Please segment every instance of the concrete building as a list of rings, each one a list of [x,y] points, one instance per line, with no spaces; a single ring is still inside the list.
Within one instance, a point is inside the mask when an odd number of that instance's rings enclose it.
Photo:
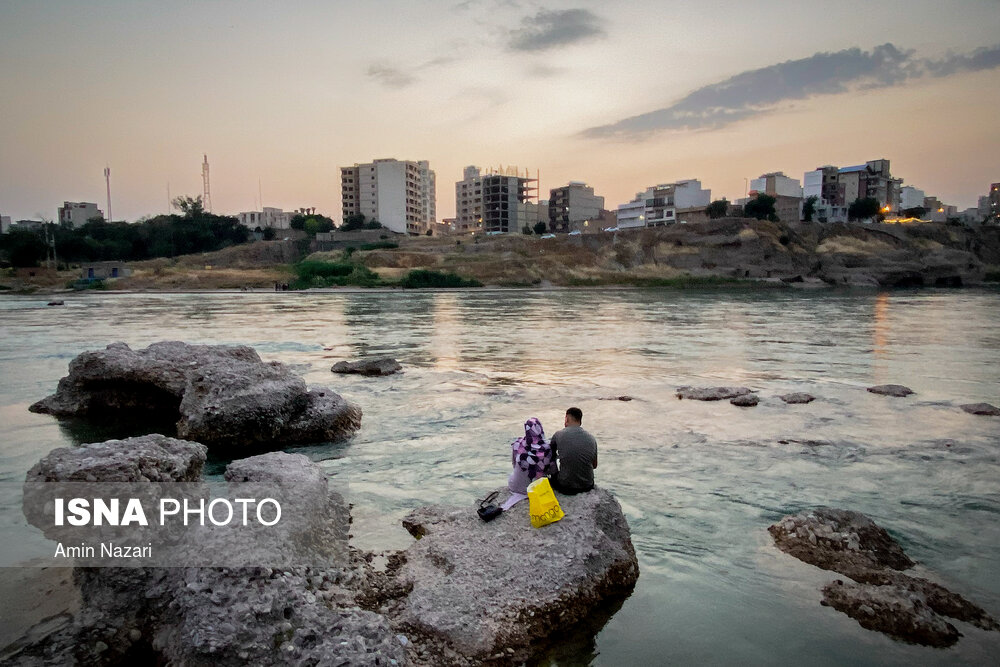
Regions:
[[[878,159],[860,165],[842,168],[827,165],[805,173],[803,181],[803,196],[807,198],[815,195],[818,199],[814,219],[827,222],[841,222],[847,220],[847,208],[858,198],[872,198],[877,200],[886,213],[896,213],[900,207],[900,195],[901,179],[893,179],[890,172],[890,160]]]
[[[252,230],[269,228],[273,229],[284,230],[290,229],[290,224],[291,220],[296,214],[292,212],[284,212],[281,208],[267,207],[263,207],[263,210],[259,212],[242,212],[238,214],[238,219],[240,224]]]
[[[1000,183],[994,183],[990,185],[989,200],[989,208],[986,222],[990,224],[1000,224]]]
[[[706,208],[711,201],[711,189],[702,189],[700,180],[693,179],[653,186],[643,192],[637,193],[635,199],[625,204],[619,205],[617,213],[617,227],[622,228],[645,227],[660,226],[677,222],[679,213]]]
[[[485,172],[477,166],[468,166],[463,171],[463,180],[456,182],[456,208],[455,233],[462,234],[479,232],[492,233],[520,233],[525,225],[531,228],[540,221],[548,222],[548,209],[542,209],[537,201],[537,178],[531,178],[527,169],[522,176],[517,167],[490,169]]]
[[[924,199],[927,197],[924,191],[912,186],[905,186],[900,188],[899,195],[899,214],[907,210],[924,206]]]
[[[568,232],[578,227],[582,223],[600,219],[604,206],[605,201],[604,197],[595,195],[593,188],[580,181],[571,181],[568,185],[551,189],[548,205],[548,227],[551,232]]]
[[[344,220],[351,215],[362,214],[368,219],[376,220],[390,230],[399,233],[421,234],[436,221],[435,175],[427,161],[402,161],[394,159],[378,159],[373,162],[341,168],[342,198],[342,211]]]
[[[796,221],[800,220],[803,197],[803,189],[798,180],[788,177],[781,172],[772,172],[750,181],[750,194],[765,194],[775,198],[775,211],[778,218],[783,221]]]
[[[81,264],[80,270],[82,279],[93,280],[103,280],[124,277],[128,277],[132,272],[130,268],[124,263],[120,261],[101,261]]]
[[[86,224],[90,220],[94,218],[103,218],[103,212],[99,209],[95,203],[79,202],[64,202],[63,206],[58,208],[57,217],[57,221],[61,224],[71,225],[74,228],[79,228]]]
[[[4,216],[0,215],[0,234],[6,234],[10,231],[12,224],[10,216]]]

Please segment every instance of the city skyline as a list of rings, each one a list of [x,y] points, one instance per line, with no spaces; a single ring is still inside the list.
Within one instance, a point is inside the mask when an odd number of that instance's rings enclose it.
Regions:
[[[777,1],[757,3],[752,14],[740,3],[633,2],[611,7],[589,2],[468,2],[406,3],[391,1],[360,6],[329,6],[325,3],[272,4],[0,3],[0,80],[6,93],[0,102],[0,212],[16,219],[52,215],[62,201],[92,201],[104,208],[104,168],[110,165],[114,217],[129,220],[166,211],[168,182],[172,196],[201,194],[201,155],[211,161],[213,209],[232,214],[271,205],[289,210],[308,205],[336,218],[341,208],[340,167],[382,158],[428,161],[437,174],[438,219],[454,216],[454,187],[466,165],[513,165],[541,172],[541,194],[574,180],[588,182],[612,209],[650,185],[697,177],[718,199],[743,197],[747,179],[779,170],[794,178],[825,164],[851,165],[883,157],[892,161],[894,175],[959,208],[971,207],[1000,177],[1000,134],[991,111],[1000,105],[1000,14],[995,1],[969,0],[957,8],[928,2],[846,3],[824,9]]]

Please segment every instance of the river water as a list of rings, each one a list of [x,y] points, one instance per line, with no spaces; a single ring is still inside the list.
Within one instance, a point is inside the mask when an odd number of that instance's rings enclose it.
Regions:
[[[959,404],[982,401],[1000,404],[1000,292],[987,290],[872,292],[593,290],[520,291],[135,294],[94,293],[68,296],[65,307],[46,307],[44,297],[0,295],[0,482],[21,482],[27,469],[54,447],[111,436],[66,428],[51,417],[27,413],[30,403],[52,392],[75,354],[121,340],[136,348],[160,340],[251,345],[266,359],[288,363],[311,383],[329,386],[364,407],[363,429],[350,442],[298,448],[348,483],[357,546],[376,550],[406,547],[411,539],[398,522],[412,508],[444,500],[467,503],[506,481],[510,443],[527,417],[538,416],[550,435],[560,426],[567,406],[578,405],[601,450],[597,481],[617,494],[630,524],[642,572],[634,593],[597,634],[572,636],[542,661],[563,664],[977,664],[993,663],[1000,648],[1000,635],[956,623],[965,636],[954,649],[936,650],[906,645],[860,628],[854,620],[821,605],[819,587],[836,576],[796,561],[774,549],[766,528],[784,514],[823,504],[862,511],[890,530],[925,571],[1000,617],[1000,419],[965,414]],[[674,389],[684,385],[749,385],[763,398],[756,409],[675,399]],[[402,375],[372,379],[331,375],[335,360],[390,354],[406,368]],[[906,400],[871,395],[864,387],[884,383],[906,384],[917,392]],[[819,397],[809,405],[785,406],[776,395],[803,390]],[[6,562],[32,544],[31,536],[5,541]],[[20,512],[17,498],[7,494],[0,503],[8,517]],[[631,402],[600,400],[621,395],[634,396]]]

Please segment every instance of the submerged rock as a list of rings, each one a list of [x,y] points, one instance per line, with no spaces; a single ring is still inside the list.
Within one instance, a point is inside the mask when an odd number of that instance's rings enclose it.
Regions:
[[[993,416],[1000,416],[1000,408],[988,403],[963,404],[961,407],[965,412],[976,415]]]
[[[744,387],[708,387],[702,388],[686,386],[677,388],[676,393],[678,399],[685,399],[707,401],[712,401],[730,399],[752,393],[751,389]]]
[[[258,449],[295,443],[345,439],[360,427],[361,409],[327,388],[308,388],[303,380],[279,362],[264,363],[253,349],[247,347],[193,345],[172,341],[153,344],[136,352],[123,343],[113,343],[104,350],[81,353],[70,363],[68,376],[60,380],[57,393],[30,406],[31,411],[56,415],[88,418],[113,416],[126,418],[176,416],[177,435],[213,446]]]
[[[834,582],[823,587],[824,603],[849,615],[866,628],[880,631],[906,641],[933,646],[948,646],[956,642],[960,634],[943,616],[964,621],[986,630],[1000,631],[1000,624],[980,607],[942,586],[923,578],[904,574],[914,563],[887,531],[862,514],[851,511],[821,507],[811,511],[785,517],[768,528],[779,549],[803,561],[850,577],[854,582]]]
[[[615,401],[628,402],[634,400],[633,397],[626,395],[617,396],[603,397],[597,400],[611,401]]]
[[[905,397],[914,393],[911,389],[905,386],[896,384],[887,384],[885,385],[880,385],[867,388],[867,391],[871,393],[895,397]]]
[[[731,399],[730,403],[736,406],[743,407],[755,407],[760,402],[756,395],[751,393],[738,396]]]
[[[815,400],[815,397],[810,394],[801,392],[795,392],[779,396],[779,398],[787,404],[807,404]]]
[[[393,374],[402,370],[402,366],[395,359],[389,358],[378,358],[374,359],[361,360],[353,362],[343,361],[338,362],[331,368],[331,372],[343,374],[358,374],[366,376],[384,376]]]
[[[605,489],[598,489],[573,496],[557,495],[566,517],[540,529],[531,528],[526,503],[518,504],[490,523],[482,522],[471,507],[430,506],[416,510],[404,519],[404,526],[419,540],[405,551],[394,575],[398,590],[406,592],[384,608],[396,625],[432,648],[443,662],[451,650],[477,664],[503,652],[505,662],[521,662],[531,655],[530,643],[559,633],[588,616],[601,601],[630,593],[639,573],[628,524],[614,496]]]

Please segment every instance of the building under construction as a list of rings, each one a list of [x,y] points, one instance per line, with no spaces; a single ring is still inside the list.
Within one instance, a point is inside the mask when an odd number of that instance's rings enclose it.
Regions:
[[[464,233],[481,231],[487,233],[520,233],[526,225],[530,228],[540,221],[548,221],[548,210],[540,211],[538,203],[538,174],[533,179],[527,169],[522,172],[515,166],[491,168],[484,171],[477,167],[471,166],[464,169],[464,180],[456,183],[456,232]]]

